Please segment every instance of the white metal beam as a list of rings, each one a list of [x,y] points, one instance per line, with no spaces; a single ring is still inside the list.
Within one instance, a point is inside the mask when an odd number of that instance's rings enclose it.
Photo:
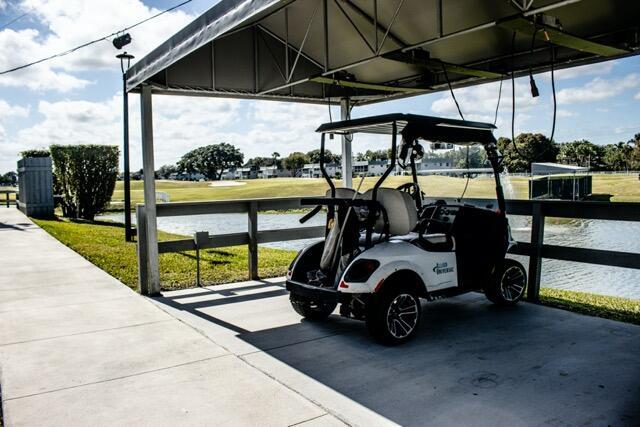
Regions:
[[[342,152],[342,174],[343,186],[347,188],[353,188],[352,177],[352,143],[353,135],[343,135],[341,144]],[[340,103],[341,111],[341,120],[350,120],[350,100],[347,98],[343,98]]]
[[[144,187],[144,196],[146,225],[147,273],[147,288],[149,295],[158,295],[160,292],[160,284],[158,258],[157,222],[156,213],[155,184],[154,150],[153,139],[152,102],[152,87],[146,84],[142,86],[141,95],[141,120]]]

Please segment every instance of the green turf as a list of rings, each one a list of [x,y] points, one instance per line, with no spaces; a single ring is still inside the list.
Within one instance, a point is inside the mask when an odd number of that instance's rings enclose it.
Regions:
[[[257,179],[231,182],[239,185],[210,187],[210,182],[197,182],[158,180],[156,184],[156,191],[168,193],[172,202],[184,201],[238,199],[322,195],[328,187],[324,179],[300,178],[279,178],[275,179]],[[632,202],[640,200],[640,183],[636,175],[593,175],[593,192],[600,194],[613,194],[612,201]],[[447,176],[423,176],[418,178],[423,191],[430,197],[460,197],[465,187],[466,179]],[[470,180],[465,196],[471,198],[495,198],[494,181],[492,177],[483,176]],[[509,179],[511,191],[504,181],[507,198],[527,199],[528,195],[528,177],[517,176]],[[132,201],[134,205],[143,201],[143,181],[132,181]],[[387,187],[395,187],[410,180],[410,176],[389,176],[383,185]],[[122,182],[118,182],[112,200],[114,208],[121,207],[123,199]],[[363,182],[361,191],[371,188],[377,180],[377,177],[367,177]],[[354,187],[358,186],[360,179],[354,177]],[[342,182],[338,180],[335,185],[340,186]]]
[[[549,288],[541,288],[540,293],[540,299],[543,304],[588,315],[606,318],[640,325],[640,300],[600,295],[596,294],[575,291],[561,290]]]
[[[133,289],[137,289],[137,275],[136,244],[124,242],[124,231],[121,225],[107,222],[96,222],[74,221],[59,219],[50,220],[32,219],[41,227],[64,244],[74,250],[97,266],[118,279]],[[201,250],[201,280],[203,285],[216,284],[248,280],[248,251],[246,246]],[[159,258],[161,283],[163,289],[181,289],[195,286],[196,261],[194,250],[180,253],[161,254]],[[289,264],[295,256],[295,252],[261,247],[259,251],[259,276],[264,277],[274,277],[284,275]],[[182,239],[186,237],[159,231],[159,240],[169,240]]]

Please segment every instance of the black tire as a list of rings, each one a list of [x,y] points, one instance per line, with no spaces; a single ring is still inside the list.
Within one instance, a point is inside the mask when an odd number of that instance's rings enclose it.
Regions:
[[[291,293],[290,296],[290,301],[293,308],[298,314],[309,320],[325,320],[335,309],[338,303],[317,303],[305,297]]]
[[[415,334],[419,326],[421,315],[421,307],[420,300],[414,287],[389,282],[380,292],[372,296],[367,303],[366,314],[366,323],[369,333],[377,340],[386,345],[398,345],[410,340]]]
[[[489,285],[485,289],[485,294],[488,300],[497,305],[508,306],[517,304],[523,297],[526,291],[527,279],[527,274],[525,269],[519,262],[512,259],[505,259],[502,265],[498,266],[490,281]]]

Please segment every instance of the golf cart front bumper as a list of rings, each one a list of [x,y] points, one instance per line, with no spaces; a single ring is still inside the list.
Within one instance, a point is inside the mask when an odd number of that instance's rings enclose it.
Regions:
[[[286,288],[290,293],[308,298],[318,302],[339,303],[343,302],[344,294],[332,288],[324,288],[306,284],[297,281],[287,280],[286,283]]]

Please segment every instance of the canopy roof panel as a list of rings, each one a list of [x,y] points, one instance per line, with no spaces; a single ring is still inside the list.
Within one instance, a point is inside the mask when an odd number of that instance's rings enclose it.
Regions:
[[[342,135],[356,133],[362,133],[392,135],[394,131],[403,135],[406,140],[422,139],[430,142],[447,143],[462,145],[468,145],[477,143],[488,144],[496,142],[492,133],[495,128],[494,124],[437,117],[421,115],[396,113],[392,114],[380,115],[348,120],[325,123],[318,128],[316,132]]]
[[[138,91],[141,84],[150,84],[157,93],[288,100],[320,103],[349,97],[357,103],[368,103],[447,89],[449,81],[454,88],[499,80],[513,71],[517,76],[532,72],[546,71],[551,67],[564,68],[638,54],[640,2],[624,0],[341,0],[222,0],[134,65],[127,73],[127,91]]]

